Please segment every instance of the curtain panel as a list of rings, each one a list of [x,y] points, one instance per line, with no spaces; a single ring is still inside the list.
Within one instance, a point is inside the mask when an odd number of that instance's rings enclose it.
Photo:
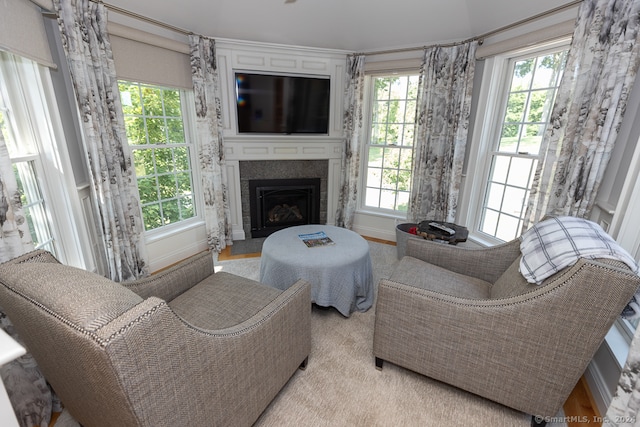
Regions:
[[[86,0],[54,0],[63,45],[80,113],[86,156],[92,182],[92,192],[97,210],[97,219],[104,243],[109,277],[113,280],[123,282],[148,275],[148,263],[143,233],[144,229],[132,156],[126,140],[124,121],[115,69],[107,28],[107,12],[104,4]]]
[[[550,123],[542,141],[540,161],[535,175],[526,215],[524,229],[536,222],[547,213],[580,217],[588,217],[594,205],[598,190],[617,138],[632,85],[636,79],[639,64],[640,18],[640,0],[584,0],[580,6],[566,66],[551,116]],[[613,399],[606,413],[604,426],[618,426],[637,425],[640,418],[640,328],[637,328]]]
[[[45,379],[31,354],[26,354],[1,366],[0,375],[17,418],[22,426],[43,425],[49,422],[53,408],[52,393]],[[21,194],[13,171],[13,167],[2,131],[0,129],[0,263],[4,262],[21,255],[34,249],[26,218],[23,211],[21,201]],[[1,306],[0,309],[0,327],[17,342],[25,346]]]
[[[361,145],[364,137],[363,120],[364,86],[365,55],[352,55],[347,57],[346,72],[346,83],[344,97],[344,114],[343,127],[345,138],[341,169],[341,180],[338,205],[338,209],[336,213],[336,225],[351,230],[357,206],[361,150]]]
[[[418,222],[426,219],[453,222],[455,218],[461,181],[468,131],[477,42],[474,41],[449,47],[436,46],[425,49],[424,57],[420,72],[419,93],[412,177],[412,187],[408,213],[408,219],[413,222]]]
[[[204,196],[204,214],[208,245],[210,249],[220,252],[228,245],[232,244],[231,216],[229,203],[227,174],[222,131],[222,116],[220,92],[214,40],[202,36],[190,35],[191,67],[196,108],[196,127],[200,173],[202,180],[202,189]]]
[[[603,426],[637,426],[640,419],[640,386],[640,328],[636,328],[627,359],[623,368],[614,397],[606,413],[605,418],[607,422],[603,423]]]
[[[13,170],[12,164],[3,134],[0,130],[0,263],[21,255],[33,249],[33,245],[26,218],[23,211],[21,201],[21,195]]]
[[[564,73],[559,87],[551,117],[540,148],[540,159],[534,178],[526,212],[523,231],[547,214],[588,217],[595,203],[596,196],[617,138],[632,85],[636,78],[639,60],[639,26],[640,2],[636,0],[585,0],[580,7]]]

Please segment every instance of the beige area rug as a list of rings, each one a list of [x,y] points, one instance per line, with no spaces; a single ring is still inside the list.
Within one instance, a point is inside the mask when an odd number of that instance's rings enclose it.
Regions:
[[[382,371],[376,370],[372,350],[375,305],[365,313],[355,312],[347,319],[333,309],[312,309],[312,349],[306,371],[298,370],[258,420],[254,426],[493,426],[517,427],[530,425],[531,417],[386,362]],[[370,242],[376,284],[381,277],[388,277],[397,261],[395,247]],[[260,258],[218,262],[219,269],[257,280],[259,274]]]
[[[296,373],[259,419],[255,426],[475,426],[526,426],[530,424],[530,417],[520,413],[391,364],[386,362],[382,371],[376,370],[372,353],[373,325],[374,317],[372,309],[365,313],[355,313],[349,318],[345,318],[334,310],[314,310],[312,320],[312,349],[307,369]]]

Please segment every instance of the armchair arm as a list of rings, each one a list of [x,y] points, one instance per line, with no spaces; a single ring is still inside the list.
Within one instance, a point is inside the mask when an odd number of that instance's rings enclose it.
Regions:
[[[252,425],[258,417],[310,353],[311,345],[310,319],[311,315],[310,284],[299,280],[250,318],[235,326],[220,330],[205,330],[187,324],[166,305],[162,304],[145,313],[143,319],[120,319],[102,332],[111,339],[107,349],[114,364],[120,367],[120,381],[130,393],[130,400],[136,411],[152,425]]]
[[[423,239],[408,239],[405,255],[445,268],[451,271],[493,283],[498,279],[517,258],[520,254],[520,241],[516,239],[501,245],[484,248],[468,248],[434,242]]]
[[[207,277],[214,273],[213,257],[209,251],[205,251],[184,260],[171,267],[142,279],[123,283],[121,284],[145,299],[152,296],[160,298],[168,302],[172,300]]]
[[[547,283],[525,294],[503,299],[475,300],[451,296],[383,279],[379,283],[374,336],[374,357],[388,361],[527,413],[537,415],[553,415],[557,412],[586,368],[610,327],[634,292],[639,279],[628,273],[606,267],[595,261],[580,260],[577,264],[561,273]]]
[[[51,263],[60,264],[59,260],[51,253],[47,251],[42,249],[38,249],[26,253],[12,259],[6,261],[6,264],[17,264],[38,262],[39,263]]]

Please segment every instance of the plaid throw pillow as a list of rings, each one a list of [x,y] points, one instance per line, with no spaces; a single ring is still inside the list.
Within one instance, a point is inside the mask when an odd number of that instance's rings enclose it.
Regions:
[[[581,258],[593,259],[598,258],[614,259],[625,263],[634,273],[638,274],[639,268],[637,263],[629,253],[625,250],[596,223],[580,218],[563,216],[565,217],[553,217],[537,224],[522,234],[520,248],[522,255],[520,263],[520,272],[529,283],[541,284],[544,280],[561,270],[574,264]],[[630,319],[640,317],[640,291],[633,298],[623,312],[623,317]]]
[[[631,270],[638,274],[638,265],[631,255],[621,247],[596,223],[581,218],[569,217],[554,217],[536,224],[522,235],[520,248],[523,255],[520,264],[520,271],[528,282],[539,284],[547,278],[559,271],[574,264],[580,258],[606,258],[618,260],[628,265]]]

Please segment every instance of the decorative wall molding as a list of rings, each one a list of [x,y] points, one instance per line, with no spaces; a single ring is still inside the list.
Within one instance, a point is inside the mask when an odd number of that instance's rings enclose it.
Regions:
[[[91,255],[85,257],[86,267],[87,270],[101,275],[107,275],[107,269],[104,250],[101,242],[101,238],[95,220],[90,187],[88,184],[77,187],[76,189],[80,203],[81,212],[81,216],[84,223],[84,228],[87,232],[89,241],[89,247],[87,248]]]
[[[222,120],[225,143],[225,153],[233,235],[233,240],[242,240],[246,238],[242,222],[241,188],[239,166],[240,161],[264,160],[269,161],[294,160],[328,160],[327,223],[332,224],[335,220],[335,211],[339,194],[339,179],[344,142],[342,137],[344,76],[347,52],[328,50],[235,41],[216,40],[216,50],[220,75],[223,110]],[[329,77],[331,82],[329,134],[325,135],[268,135],[238,134],[236,127],[235,82],[235,71],[260,72]]]
[[[311,138],[304,140],[285,140],[286,136],[282,137],[268,138],[263,138],[251,140],[236,140],[231,138],[225,139],[225,156],[227,160],[304,160],[327,159],[341,159],[343,142],[339,140],[324,140],[317,138]]]
[[[342,137],[344,76],[347,54],[339,51],[279,46],[275,45],[246,43],[225,41],[216,41],[216,49],[221,85],[222,102],[224,107],[222,120],[225,138],[238,137],[236,126],[235,83],[234,71],[278,73],[300,75],[329,77],[331,81],[330,116],[329,135],[317,137],[328,139]],[[255,136],[242,137],[250,139]]]

